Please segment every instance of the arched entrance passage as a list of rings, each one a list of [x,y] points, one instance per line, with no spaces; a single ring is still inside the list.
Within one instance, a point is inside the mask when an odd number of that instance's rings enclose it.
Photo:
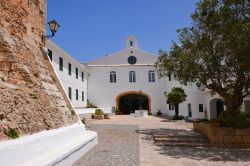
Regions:
[[[147,110],[151,113],[151,100],[150,96],[143,92],[137,91],[128,91],[120,94],[116,97],[116,107],[119,108],[120,112],[123,114],[130,114],[130,113],[140,109]]]
[[[217,98],[215,98],[211,100],[210,103],[210,119],[216,119],[221,113],[222,112],[224,111],[224,103],[221,99]]]

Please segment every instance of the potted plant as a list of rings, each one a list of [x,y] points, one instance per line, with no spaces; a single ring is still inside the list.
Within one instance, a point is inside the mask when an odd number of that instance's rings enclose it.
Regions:
[[[94,119],[100,119],[100,120],[104,119],[104,115],[102,110],[100,109],[96,109],[94,114],[93,115]]]
[[[162,116],[162,114],[161,110],[158,110],[157,114],[156,112],[157,116]]]
[[[117,108],[116,107],[115,113],[116,115],[120,115],[121,114],[119,109]]]
[[[108,114],[102,114],[104,115],[104,119],[110,119]]]

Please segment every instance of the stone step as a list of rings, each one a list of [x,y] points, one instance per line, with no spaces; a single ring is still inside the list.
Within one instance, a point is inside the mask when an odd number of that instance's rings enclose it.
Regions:
[[[160,142],[158,143],[154,143],[158,146],[174,146],[178,147],[180,146],[195,147],[209,147],[212,145],[208,143],[178,143],[164,142]]]
[[[160,134],[154,134],[153,137],[156,138],[180,138],[191,139],[189,138],[194,139],[200,139],[201,138],[205,139],[207,138],[200,135],[174,135]]]
[[[154,141],[157,142],[171,142],[169,141],[176,142],[208,142],[208,140],[203,138],[188,138],[174,137],[169,137],[165,138],[154,138]]]
[[[176,134],[172,133],[174,134],[158,133],[153,135],[153,137],[154,141],[157,146],[181,146],[202,147],[206,147],[211,146],[211,145],[206,137],[203,137],[202,135],[191,132],[189,133],[191,134],[183,134],[185,135]]]

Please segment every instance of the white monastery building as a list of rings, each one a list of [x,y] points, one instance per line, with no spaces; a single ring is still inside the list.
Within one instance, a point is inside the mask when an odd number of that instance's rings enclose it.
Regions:
[[[108,55],[86,64],[81,64],[49,40],[47,41],[46,46],[48,50],[48,54],[51,60],[53,66],[66,92],[77,112],[82,113],[94,112],[87,108],[87,100],[92,104],[100,108],[107,113],[111,113],[112,107],[117,107],[122,114],[128,114],[133,113],[137,110],[141,109],[146,110],[154,115],[159,111],[166,115],[174,116],[174,109],[171,104],[167,104],[165,94],[171,91],[172,87],[182,87],[187,95],[186,101],[180,104],[180,115],[186,116],[190,119],[203,119],[206,115],[208,119],[215,119],[223,111],[224,107],[223,101],[217,96],[211,96],[209,91],[205,90],[199,90],[195,84],[185,86],[180,84],[170,76],[171,77],[158,78],[157,74],[155,71],[154,64],[158,57],[158,56],[144,51],[140,49],[137,40],[135,36],[129,36],[126,40],[124,49],[118,52]],[[245,99],[241,109],[250,112],[250,99]]]
[[[61,82],[65,91],[69,98],[72,103],[76,110],[77,109],[83,108],[87,106],[87,82],[88,72],[87,67],[81,64],[52,42],[48,40],[47,39],[46,46],[46,47],[48,51],[48,55],[50,59],[55,71]]]

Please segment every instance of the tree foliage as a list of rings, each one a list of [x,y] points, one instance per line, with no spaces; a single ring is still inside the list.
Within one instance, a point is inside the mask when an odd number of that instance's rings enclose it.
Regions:
[[[242,103],[244,98],[250,94],[250,0],[202,0],[196,4],[195,12],[191,16],[193,21],[192,26],[177,30],[179,37],[179,42],[173,42],[171,50],[168,52],[161,50],[159,58],[156,63],[156,67],[160,76],[165,76],[169,71],[179,81],[184,84],[193,83],[197,83],[200,87],[207,88],[221,96],[226,101],[227,111],[236,110]],[[163,74],[162,71],[168,71]]]
[[[185,101],[186,101],[186,99],[187,95],[186,95],[184,90],[180,87],[173,87],[171,91],[166,95],[167,99],[167,103],[170,103],[174,104],[175,108],[175,117],[178,117],[179,115],[179,104]]]

